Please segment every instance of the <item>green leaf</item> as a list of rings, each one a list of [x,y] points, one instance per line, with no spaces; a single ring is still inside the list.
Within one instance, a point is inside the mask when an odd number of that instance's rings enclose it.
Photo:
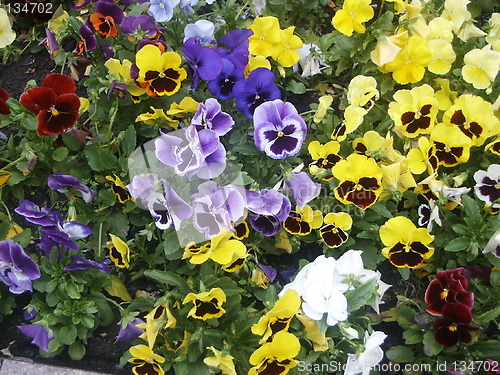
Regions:
[[[478,342],[472,345],[467,348],[470,352],[476,351],[482,354],[482,358],[489,358],[500,362],[500,354],[498,348],[498,340],[487,340],[489,341]]]
[[[62,135],[62,139],[64,143],[70,150],[75,151],[79,151],[82,145],[80,143],[76,137],[69,133],[63,133]]]
[[[397,269],[401,276],[404,280],[408,280],[410,276],[411,273],[409,268],[403,267],[397,267]]]
[[[373,279],[359,286],[353,290],[346,293],[345,295],[347,300],[348,306],[348,312],[351,312],[357,310],[368,303],[374,292],[377,286],[376,280]]]
[[[466,216],[475,219],[480,217],[481,216],[479,207],[474,199],[466,195],[462,195],[462,204],[465,210]]]
[[[74,343],[76,338],[77,332],[77,328],[73,325],[69,325],[62,327],[59,331],[58,338],[61,342],[67,345],[70,345]]]
[[[457,225],[452,225],[452,230],[456,233],[462,236],[470,235],[471,231],[469,227],[463,224],[455,224]]]
[[[85,154],[87,158],[89,166],[95,171],[100,172],[106,170],[110,170],[114,169],[118,167],[118,160],[115,155],[106,149],[100,148],[95,144],[90,144],[85,149]]]
[[[69,357],[73,360],[81,360],[85,355],[86,351],[85,346],[79,341],[77,341],[70,345],[70,346],[68,350]]]
[[[389,219],[393,217],[392,213],[382,204],[380,203],[376,203],[378,204],[374,204],[371,208],[377,213],[383,217],[387,218]]]
[[[75,283],[70,281],[71,282],[66,283],[65,288],[66,291],[69,297],[73,299],[80,299],[81,297],[81,295],[78,287]]]
[[[500,306],[497,306],[497,307],[486,312],[478,316],[474,319],[477,324],[483,324],[491,321],[500,315]]]
[[[253,143],[249,143],[248,142],[244,143],[240,143],[231,148],[231,152],[234,153],[238,153],[242,155],[248,156],[255,155],[260,155],[261,153],[256,147]]]
[[[10,229],[10,223],[6,221],[2,223],[0,223],[0,240],[4,240],[7,236],[8,233]]]
[[[302,94],[306,92],[306,86],[301,82],[296,81],[292,81],[286,86],[287,90],[295,94]]]
[[[123,140],[123,145],[122,143],[123,150],[126,156],[129,156],[135,150],[136,146],[136,131],[134,125],[130,125],[125,132],[125,134]]]
[[[149,270],[144,271],[144,275],[161,283],[167,285],[187,289],[188,287],[187,282],[179,275],[169,271]]]
[[[471,237],[462,236],[460,237],[455,238],[449,242],[448,243],[444,248],[445,251],[456,252],[467,249],[470,246],[471,242]]]
[[[91,315],[83,315],[85,316],[81,316],[81,324],[90,329],[94,327],[95,323],[94,321],[94,317]]]
[[[434,331],[432,330],[427,330],[424,335],[423,343],[424,345],[424,353],[428,356],[434,356],[438,354],[442,351],[443,347],[442,345],[438,344],[435,340],[434,335]]]
[[[55,161],[62,161],[67,157],[69,152],[67,147],[59,147],[53,152],[52,157]]]
[[[389,360],[397,362],[404,363],[413,362],[414,358],[413,352],[410,347],[404,346],[395,346],[390,348],[390,349],[386,351],[386,355]]]
[[[415,344],[420,343],[423,341],[422,333],[420,330],[412,329],[408,329],[404,331],[403,336],[407,345],[411,345]]]

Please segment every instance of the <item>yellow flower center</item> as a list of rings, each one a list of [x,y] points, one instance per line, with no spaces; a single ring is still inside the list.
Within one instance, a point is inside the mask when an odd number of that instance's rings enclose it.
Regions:
[[[440,293],[440,296],[442,300],[446,300],[446,299],[448,295],[448,291],[449,290],[445,289]]]
[[[51,112],[53,116],[58,116],[60,113],[58,110],[53,107],[50,109],[50,113]]]
[[[283,137],[284,135],[285,134],[281,131],[278,132],[278,137]]]
[[[454,332],[458,329],[454,326],[450,326],[449,329],[451,332]]]

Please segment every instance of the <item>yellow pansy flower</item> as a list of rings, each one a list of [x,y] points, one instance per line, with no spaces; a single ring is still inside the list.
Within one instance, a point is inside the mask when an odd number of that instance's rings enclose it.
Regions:
[[[107,245],[109,249],[110,254],[110,258],[114,263],[117,267],[124,268],[128,268],[130,261],[130,251],[128,245],[120,238],[110,233],[111,241],[107,242]]]
[[[136,366],[132,367],[132,372],[136,375],[164,375],[164,371],[157,363],[164,363],[165,359],[161,356],[153,352],[153,350],[147,346],[140,344],[142,345],[137,345],[130,348],[129,351],[133,358],[129,359],[128,363],[129,362]]]
[[[233,359],[235,358],[228,354],[224,354],[222,351],[218,350],[212,346],[206,348],[211,350],[214,356],[206,357],[204,359],[204,363],[211,367],[221,370],[223,374],[230,375],[237,375],[235,367]]]
[[[346,36],[352,36],[353,32],[364,33],[366,29],[363,23],[368,21],[374,17],[374,11],[370,4],[371,4],[371,0],[345,0],[341,9],[337,11],[332,20],[333,27]]]
[[[135,121],[137,122],[141,121],[148,125],[152,125],[159,124],[160,126],[165,125],[170,127],[174,129],[178,128],[179,121],[174,120],[166,115],[163,109],[158,109],[151,106],[150,109],[154,112],[152,113],[148,112],[138,115]]]
[[[196,319],[205,320],[213,318],[217,318],[223,315],[226,311],[222,308],[222,304],[226,301],[226,296],[224,292],[221,288],[213,288],[207,292],[202,292],[197,294],[191,293],[188,294],[183,301],[183,305],[192,301],[194,305],[188,314],[188,317],[192,317]]]
[[[0,7],[0,48],[3,48],[13,43],[16,38],[16,34],[12,28],[12,23],[6,10]]]
[[[251,354],[249,361],[254,367],[249,370],[248,375],[255,375],[266,374],[272,372],[273,375],[284,375],[288,373],[290,369],[296,366],[298,362],[294,359],[298,354],[300,350],[300,343],[297,337],[290,333],[282,331],[276,333],[272,341],[264,344]]]
[[[264,17],[259,17],[255,18],[252,24],[248,28],[252,30],[254,34],[249,37],[249,52],[253,55],[267,57],[273,55],[276,51],[276,45],[281,42],[282,35],[278,19],[272,16],[268,16]]]

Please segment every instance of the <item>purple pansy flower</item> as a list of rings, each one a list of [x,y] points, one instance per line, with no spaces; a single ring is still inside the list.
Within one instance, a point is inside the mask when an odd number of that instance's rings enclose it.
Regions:
[[[112,273],[112,271],[106,263],[107,262],[100,262],[91,260],[78,256],[71,255],[71,261],[72,263],[65,267],[64,270],[69,271],[77,270],[96,269],[102,272],[107,273]]]
[[[243,220],[245,209],[245,197],[241,190],[233,185],[219,187],[214,181],[207,181],[199,186],[198,190],[199,192],[192,195],[191,199],[193,207],[193,226],[208,239],[226,229],[233,229],[233,224]]]
[[[313,182],[307,173],[301,172],[294,175],[294,177],[286,181],[287,190],[290,190],[292,195],[294,198],[297,205],[302,208],[310,201],[318,196],[320,192],[321,188],[321,184]]]
[[[208,87],[211,93],[217,97],[222,100],[229,100],[233,98],[233,90],[235,83],[245,78],[243,71],[238,68],[235,68],[234,64],[229,60],[223,57],[222,62],[222,69],[220,74],[214,79],[208,82]]]
[[[23,319],[29,321],[35,318],[37,314],[37,310],[35,308],[28,306],[23,312]],[[31,307],[31,311],[30,309]]]
[[[58,230],[47,229],[43,229],[39,231],[41,236],[39,241],[41,249],[48,258],[51,250],[54,247],[58,248],[61,252],[62,248],[58,245],[63,245],[64,247],[75,251],[78,250],[78,245],[65,233]]]
[[[478,198],[494,209],[500,209],[500,165],[496,164],[491,164],[486,171],[481,170],[477,171],[474,175],[474,179],[476,182],[475,191]]]
[[[69,221],[58,225],[60,231],[66,233],[71,239],[76,240],[82,239],[87,237],[92,234],[91,229],[87,226],[76,221]]]
[[[17,326],[24,335],[33,339],[30,343],[37,345],[40,349],[44,351],[48,351],[48,344],[54,337],[52,330],[48,329],[40,324],[32,324]]]
[[[121,327],[116,339],[115,342],[128,342],[133,340],[137,338],[142,334],[145,332],[141,329],[136,327],[136,325],[145,323],[142,319],[138,318],[137,317],[134,321],[127,323],[126,327]]]
[[[147,208],[151,197],[155,192],[155,186],[158,186],[159,180],[160,182],[158,175],[153,173],[142,175],[135,175],[132,180],[130,184],[127,185],[127,188],[131,195],[143,208]]]
[[[21,215],[28,221],[34,224],[39,225],[45,227],[49,227],[56,226],[64,220],[61,215],[56,211],[51,210],[47,208],[41,208],[33,202],[26,200],[20,200],[19,205],[14,211],[20,215]]]
[[[182,176],[186,176],[189,180],[195,175],[204,179],[214,178],[221,174],[226,165],[226,152],[215,131],[208,129],[203,129],[198,132],[195,126],[188,126],[183,135],[184,139],[162,133],[160,137],[155,140],[155,156],[163,163],[174,168],[177,175]]]
[[[64,193],[68,191],[68,188],[72,188],[77,190],[81,192],[83,200],[87,203],[91,201],[96,192],[88,187],[76,178],[72,176],[68,175],[60,174],[53,174],[48,177],[48,185],[50,189],[55,190],[61,193]]]
[[[220,73],[222,69],[222,59],[218,53],[213,49],[202,45],[198,39],[190,38],[183,44],[183,52],[189,63],[189,67],[192,73],[193,79],[191,87],[193,89],[197,89],[199,78],[208,81],[215,79]]]
[[[229,31],[226,36],[220,39],[219,43],[224,45],[229,48],[219,47],[217,50],[221,57],[230,61],[234,64],[235,68],[242,71],[246,68],[249,60],[248,56],[249,54],[249,37],[253,35],[253,31],[249,29],[238,29]]]
[[[124,14],[122,9],[117,5],[113,3],[113,1],[100,0],[96,2],[95,12],[103,16],[107,16],[112,17],[116,25],[120,25],[124,18]]]
[[[38,266],[34,260],[26,254],[20,245],[9,238],[8,240],[0,241],[0,278],[5,284],[9,286],[9,291],[14,294],[20,294],[26,291],[32,291],[32,280],[38,279],[40,276],[40,271]]]
[[[268,68],[257,68],[249,74],[248,78],[238,81],[233,88],[233,94],[235,98],[237,108],[250,119],[252,119],[255,109],[263,103],[281,98],[281,93],[278,87],[274,83],[275,76]]]
[[[272,282],[273,282],[277,275],[277,271],[275,268],[268,266],[263,265],[259,265],[259,267],[264,273],[271,283]]]
[[[164,194],[153,194],[150,198],[148,204],[149,211],[155,220],[156,226],[160,229],[166,229],[172,226],[175,230],[179,229],[181,221],[188,219],[192,215],[193,211],[190,205],[185,202],[176,192],[176,191],[169,186],[166,181],[162,179]]]
[[[198,131],[205,129],[212,129],[219,136],[225,135],[231,128],[234,124],[232,117],[228,114],[221,111],[221,106],[217,100],[213,98],[209,98],[204,103],[200,103],[196,112],[191,121],[191,126],[195,126]]]
[[[56,39],[54,34],[50,30],[46,28],[45,31],[46,33],[46,37],[40,41],[41,42],[37,45],[44,45],[47,50],[49,53],[52,59],[56,57],[59,51],[60,47],[60,46]]]
[[[263,189],[259,192],[255,192],[247,191],[247,207],[249,211],[249,220],[253,229],[266,236],[271,236],[279,232],[281,228],[281,224],[288,216],[291,209],[291,205],[290,201],[287,197],[275,190],[267,189]]]
[[[95,35],[92,31],[89,26],[83,24],[79,30],[81,41],[77,43],[76,50],[77,56],[82,54],[86,56],[88,52],[96,49],[97,45],[97,40]]]
[[[189,24],[185,26],[184,31],[185,36],[183,42],[186,42],[189,38],[194,38],[198,40],[203,44],[209,44],[214,41],[214,37],[215,25],[211,21],[205,20],[198,20],[193,24]]]
[[[254,125],[254,139],[257,149],[264,152],[273,159],[282,159],[297,154],[300,150],[307,133],[307,126],[304,120],[299,116],[297,111],[291,103],[287,103],[278,99],[261,104],[255,110],[253,119]]]
[[[172,18],[173,14],[173,8],[179,4],[180,0],[150,0],[150,6],[148,10],[149,15],[153,17],[156,22],[168,22]]]
[[[146,15],[141,15],[137,16],[132,15],[125,17],[123,21],[120,26],[122,33],[126,36],[132,36],[136,35],[140,33],[146,36],[151,37],[155,36],[159,29],[154,20],[150,17]]]

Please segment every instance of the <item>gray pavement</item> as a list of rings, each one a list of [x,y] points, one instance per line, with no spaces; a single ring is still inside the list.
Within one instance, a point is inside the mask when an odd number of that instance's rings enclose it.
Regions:
[[[22,358],[15,358],[11,359],[7,358],[0,358],[0,375],[106,375],[106,374],[88,371],[72,369],[34,363],[31,360]]]

